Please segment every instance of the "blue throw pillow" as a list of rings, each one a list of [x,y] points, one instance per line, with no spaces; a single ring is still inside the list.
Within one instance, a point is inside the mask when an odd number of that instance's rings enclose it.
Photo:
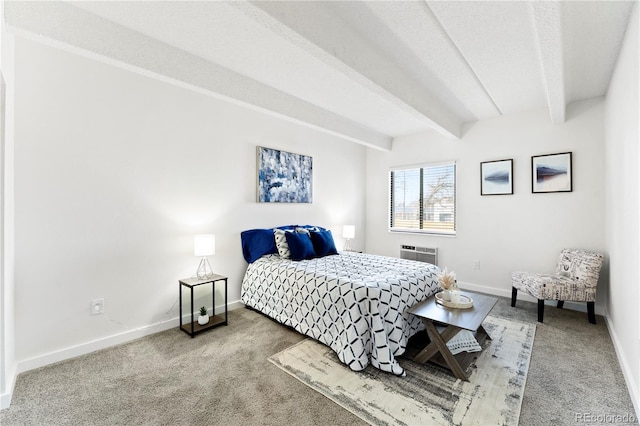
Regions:
[[[332,235],[330,230],[322,230],[318,231],[312,232],[310,234],[311,239],[316,255],[320,257],[330,255],[338,254]]]
[[[274,238],[273,229],[253,229],[251,230],[243,231],[241,234],[242,249],[244,258],[248,263],[252,263],[264,255],[278,252]]]
[[[315,253],[313,245],[311,240],[308,234],[306,233],[286,232],[285,235],[289,248],[291,255],[291,259],[295,261],[306,259],[309,259],[315,257]]]

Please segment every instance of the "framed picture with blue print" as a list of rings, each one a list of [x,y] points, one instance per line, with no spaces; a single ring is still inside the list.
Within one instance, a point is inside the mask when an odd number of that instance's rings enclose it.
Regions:
[[[481,195],[508,195],[513,194],[513,159],[506,159],[504,160],[499,160],[483,162],[481,164]]]
[[[532,164],[531,168],[532,174],[532,193],[572,192],[572,152],[566,152],[564,153],[532,156]]]
[[[312,157],[304,155],[257,146],[257,201],[261,203],[312,203],[313,164]]]

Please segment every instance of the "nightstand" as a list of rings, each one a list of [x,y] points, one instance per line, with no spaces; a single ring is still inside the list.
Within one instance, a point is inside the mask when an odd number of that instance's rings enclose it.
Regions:
[[[214,274],[210,277],[204,278],[187,278],[179,280],[179,294],[180,316],[180,329],[189,335],[193,338],[196,334],[221,325],[227,325],[227,316],[228,312],[227,303],[227,277],[218,274]],[[207,324],[203,325],[198,324],[197,319],[194,315],[194,287],[211,284],[213,314]],[[225,299],[224,306],[224,316],[215,314],[215,283],[224,281],[224,295]],[[185,287],[190,289],[191,322],[183,325],[183,312],[182,295]]]

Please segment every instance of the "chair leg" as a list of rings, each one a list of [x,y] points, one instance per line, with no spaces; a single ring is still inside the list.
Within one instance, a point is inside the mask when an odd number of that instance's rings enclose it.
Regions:
[[[588,320],[591,324],[596,324],[595,311],[595,302],[587,302]]]
[[[542,299],[538,299],[538,322],[543,322],[544,310],[544,300]]]
[[[512,287],[511,305],[511,307],[515,307],[516,303],[517,295],[518,290],[514,287]]]
[[[557,304],[557,308],[560,309],[562,309],[564,304],[564,301],[558,300]]]

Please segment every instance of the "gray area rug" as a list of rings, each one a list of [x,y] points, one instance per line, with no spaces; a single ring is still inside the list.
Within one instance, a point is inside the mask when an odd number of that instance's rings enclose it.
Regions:
[[[466,371],[471,374],[468,382],[456,379],[448,370],[431,364],[422,365],[403,358],[399,361],[407,373],[406,377],[397,377],[369,366],[361,372],[354,372],[340,362],[332,349],[311,339],[307,339],[271,357],[270,361],[312,388],[369,423],[375,425],[399,424],[410,425],[470,425],[474,424],[491,425],[514,425],[518,423],[536,326],[528,323],[489,316],[483,324],[492,339],[484,342],[482,351]]]

